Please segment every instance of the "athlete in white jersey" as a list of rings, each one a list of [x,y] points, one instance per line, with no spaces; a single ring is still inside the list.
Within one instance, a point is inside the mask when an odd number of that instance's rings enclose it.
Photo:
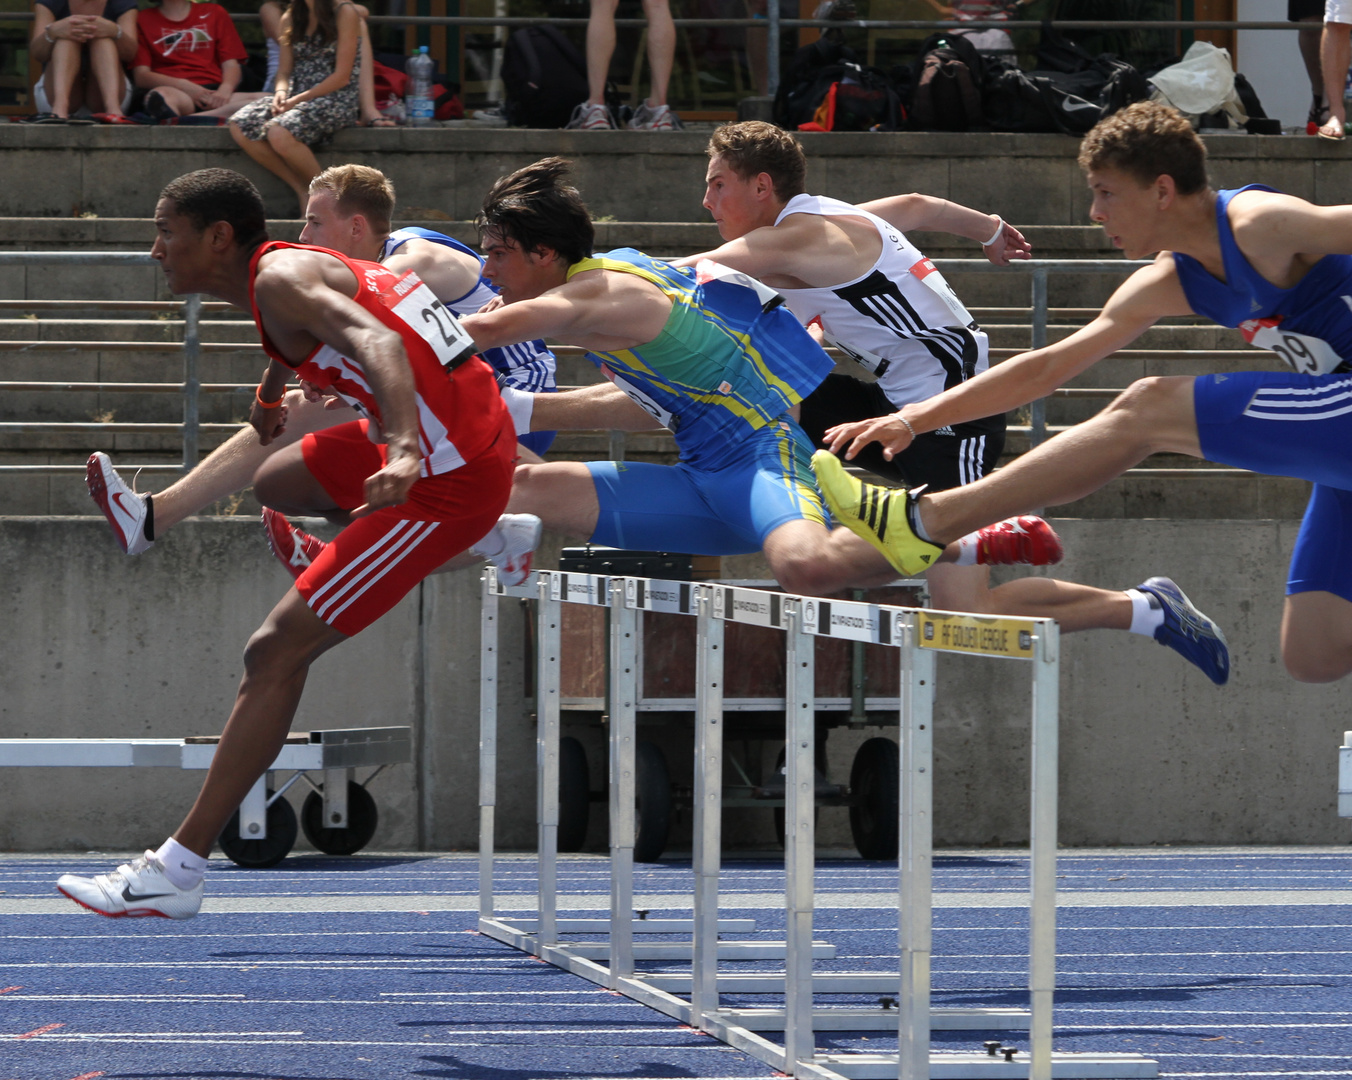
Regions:
[[[710,142],[705,205],[712,211],[726,244],[681,262],[689,264],[705,257],[756,277],[782,294],[800,320],[820,320],[823,335],[880,376],[876,384],[836,374],[803,402],[804,429],[820,438],[807,421],[814,400],[826,393],[833,409],[842,399],[859,410],[854,419],[899,414],[898,409],[965,383],[988,365],[984,336],[942,277],[904,235],[907,229],[934,229],[977,240],[997,266],[1030,254],[1023,235],[997,217],[923,195],[903,195],[858,206],[801,194],[807,163],[795,138],[772,125],[749,121],[718,128]],[[1042,578],[1024,578],[990,589],[987,568],[961,555],[957,564],[931,565],[927,574],[934,605],[945,609],[1057,618],[1065,631],[1098,628],[1138,629],[1162,641],[1151,626],[1133,621],[1133,594]],[[967,436],[963,424],[922,435],[896,460],[907,483],[935,491],[957,488],[980,478],[995,461],[989,443],[1003,439],[1003,412],[989,418],[991,437],[981,453],[978,434]],[[1225,681],[1228,665],[1213,652],[1203,656],[1177,649],[1219,683]],[[1013,533],[1005,538],[1026,547],[1040,542],[1036,532],[1028,536]],[[1149,596],[1150,582],[1132,592]]]

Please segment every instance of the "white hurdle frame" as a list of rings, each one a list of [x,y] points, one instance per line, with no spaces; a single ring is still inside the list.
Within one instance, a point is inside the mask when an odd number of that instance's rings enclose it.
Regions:
[[[520,587],[500,586],[491,567],[484,576],[481,670],[479,929],[482,933],[661,1011],[795,1077],[823,1080],[1010,1077],[1040,1079],[1158,1077],[1157,1062],[1136,1054],[1052,1053],[1055,976],[1059,629],[1054,620],[990,617],[805,597],[732,586],[538,571]],[[932,882],[932,743],[936,651],[1019,660],[1032,664],[1029,1008],[931,1008]],[[818,635],[898,647],[901,673],[898,931],[901,960],[898,974],[813,972],[813,960],[834,958],[834,950],[812,940],[814,852],[814,642]],[[732,620],[781,629],[786,634],[785,942],[729,942],[718,935],[754,930],[754,920],[718,919],[722,794],[724,623]],[[697,625],[692,919],[636,919],[632,908],[638,655],[642,610],[694,615]],[[611,865],[609,919],[559,919],[557,907],[558,764],[560,727],[559,651],[562,603],[609,607],[611,672],[609,737]],[[538,915],[534,920],[499,915],[494,906],[493,881],[497,716],[498,602],[502,596],[539,599],[537,649]],[[997,1030],[1028,1028],[1029,1047],[1009,1060],[993,1052],[932,1052],[929,1033],[937,1029]],[[820,1053],[816,1051],[815,1030],[895,1030],[898,1053]],[[898,1008],[814,1008],[814,994],[897,994]],[[783,993],[784,1008],[724,1009],[720,993]],[[736,975],[720,968],[720,960],[782,958],[786,972]],[[689,959],[692,974],[638,972],[636,959]],[[691,933],[691,945],[635,946],[634,933]],[[560,933],[605,932],[607,943],[562,943]],[[782,1043],[760,1033],[783,1031]]]

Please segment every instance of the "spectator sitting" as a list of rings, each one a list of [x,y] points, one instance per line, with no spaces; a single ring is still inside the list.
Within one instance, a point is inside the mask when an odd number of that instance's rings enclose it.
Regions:
[[[145,9],[140,15],[138,32],[139,44],[133,68],[133,78],[137,87],[147,90],[142,110],[150,120],[159,121],[194,115],[218,119],[228,117],[246,103],[267,95],[260,93],[236,93],[243,71],[241,63],[248,56],[228,12],[216,3],[181,0],[160,0],[159,6]]]
[[[248,103],[232,116],[228,126],[237,144],[255,161],[283,179],[295,191],[302,216],[309,198],[308,184],[322,170],[310,148],[343,128],[356,125],[359,117],[360,49],[362,19],[356,5],[347,0],[335,5],[328,0],[292,0],[282,20],[279,64],[273,96]]]
[[[72,117],[82,106],[92,113],[95,120],[111,123],[131,123],[125,115],[133,89],[123,67],[134,58],[137,46],[137,0],[35,0],[29,55],[45,69],[34,87],[34,100],[38,111],[31,123],[89,123]]]
[[[668,0],[642,0],[643,10],[649,21],[647,47],[651,75],[650,96],[639,106],[629,124],[630,128],[642,130],[674,130],[682,127],[677,116],[666,104],[666,96],[675,56],[676,32]],[[567,128],[583,130],[608,129],[615,126],[605,99],[605,87],[616,41],[615,16],[618,0],[590,0],[590,11],[586,37],[586,60],[589,94],[587,101],[577,106]]]

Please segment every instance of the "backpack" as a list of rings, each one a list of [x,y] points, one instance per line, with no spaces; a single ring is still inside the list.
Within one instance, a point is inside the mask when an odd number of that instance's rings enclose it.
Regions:
[[[912,127],[952,131],[961,131],[984,124],[982,93],[984,67],[982,58],[973,45],[960,35],[934,34],[925,40],[912,70],[910,103],[907,109]]]
[[[585,59],[569,39],[554,26],[543,24],[523,28],[512,33],[505,47],[501,72],[505,93],[504,113],[510,125],[539,128],[562,128],[566,126],[575,107],[589,97]]]
[[[905,116],[898,96],[881,70],[852,63],[845,63],[822,69],[813,87],[820,89],[805,95],[802,105],[810,105],[811,99],[819,92],[820,98],[811,118],[796,125],[798,131],[895,131]]]

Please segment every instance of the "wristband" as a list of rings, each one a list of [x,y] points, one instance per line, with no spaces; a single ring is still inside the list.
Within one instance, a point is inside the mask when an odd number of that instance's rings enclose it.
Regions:
[[[50,26],[44,28],[44,37],[47,42],[54,45],[56,43],[56,39],[52,38],[50,34]]]
[[[989,240],[983,243],[983,248],[994,244],[1001,236],[1005,227],[1005,223],[1002,218],[997,215],[998,224],[994,233]]]
[[[265,410],[269,410],[277,408],[283,403],[285,396],[285,388],[283,389],[282,394],[275,402],[265,402],[261,397],[261,386],[256,390],[255,399],[257,406]]]
[[[904,426],[910,435],[913,442],[917,438],[917,434],[911,423],[902,415],[898,412],[897,418]]]

